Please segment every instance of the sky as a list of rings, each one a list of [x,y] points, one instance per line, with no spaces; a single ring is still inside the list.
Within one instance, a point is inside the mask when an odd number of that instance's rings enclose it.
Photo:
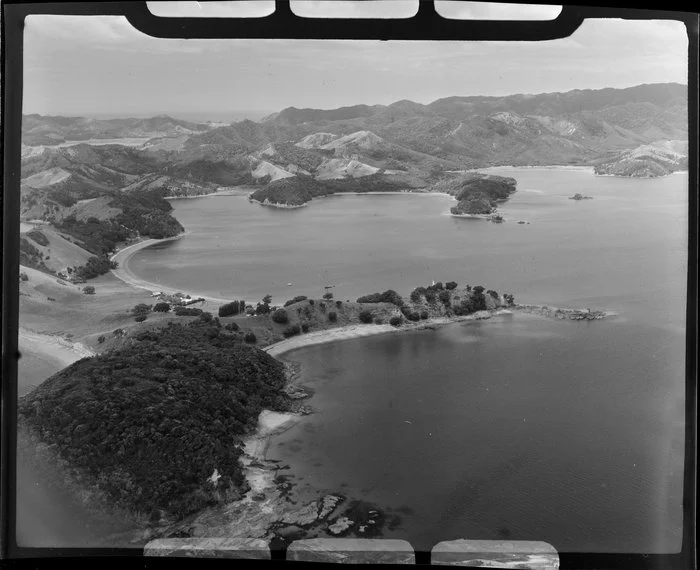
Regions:
[[[82,116],[149,116],[161,114],[215,120],[239,119],[246,115],[254,119],[290,106],[326,109],[358,104],[388,104],[405,98],[424,104],[447,96],[500,95],[570,91],[576,89],[622,88],[645,83],[675,82],[687,83],[687,36],[683,23],[671,21],[588,20],[569,38],[539,42],[468,42],[308,40],[196,40],[156,39],[135,30],[123,17],[32,15],[25,22],[24,53],[24,113]],[[486,18],[504,16],[504,6],[473,3],[462,3],[461,16]],[[170,15],[194,15],[191,10],[202,10],[195,2],[172,3]],[[353,3],[333,2],[336,16],[346,16],[340,8],[354,12]],[[536,7],[533,13],[544,19],[555,17],[550,7]],[[206,9],[226,16],[226,2],[215,2]],[[516,7],[515,17],[529,17],[522,7]],[[297,3],[296,12],[303,3],[309,11],[319,2]]]

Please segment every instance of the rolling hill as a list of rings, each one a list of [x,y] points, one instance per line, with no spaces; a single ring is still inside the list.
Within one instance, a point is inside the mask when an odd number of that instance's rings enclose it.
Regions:
[[[286,108],[257,122],[246,120],[222,126],[183,121],[164,115],[148,119],[96,119],[31,115],[23,117],[22,216],[46,219],[61,217],[61,208],[73,207],[78,201],[116,195],[131,196],[153,192],[163,196],[189,196],[210,193],[221,187],[250,185],[257,189],[253,197],[266,204],[299,205],[319,195],[343,191],[393,191],[422,189],[428,192],[443,179],[449,187],[460,171],[503,165],[593,165],[596,173],[625,176],[662,176],[687,166],[687,100],[687,87],[678,83],[642,85],[624,89],[575,90],[564,93],[520,94],[501,97],[478,96],[442,98],[426,105],[406,100],[386,105],[357,105],[332,109]],[[59,146],[61,140],[150,136],[149,142],[133,147],[118,144]]]

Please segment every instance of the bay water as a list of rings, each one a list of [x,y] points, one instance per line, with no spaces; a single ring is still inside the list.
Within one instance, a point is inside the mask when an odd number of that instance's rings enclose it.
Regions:
[[[407,296],[415,286],[453,280],[515,294],[516,301],[615,311],[618,316],[606,321],[570,322],[518,314],[428,331],[372,337],[302,348],[284,356],[302,364],[301,382],[312,388],[315,413],[272,441],[267,457],[288,465],[296,499],[316,498],[320,493],[337,492],[373,503],[400,518],[400,525],[386,535],[409,540],[417,550],[427,550],[438,541],[459,538],[543,540],[566,552],[674,552],[680,548],[683,457],[687,248],[687,174],[641,180],[594,176],[590,169],[546,168],[500,168],[490,172],[516,177],[519,191],[498,208],[507,221],[503,224],[449,216],[452,196],[419,194],[331,196],[292,210],[263,207],[242,196],[218,196],[172,201],[176,216],[189,232],[180,239],[141,250],[127,262],[130,271],[150,283],[218,297],[255,301],[270,293],[276,305],[296,295],[320,296],[328,285],[340,301],[392,288]],[[568,199],[578,192],[594,199],[578,201]]]

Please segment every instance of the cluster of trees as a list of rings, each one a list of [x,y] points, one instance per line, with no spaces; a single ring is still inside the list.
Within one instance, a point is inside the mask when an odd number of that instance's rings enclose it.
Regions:
[[[358,193],[375,192],[397,192],[405,190],[406,184],[395,180],[379,172],[359,178],[336,179],[324,181],[325,185],[329,190],[328,194],[333,194],[337,192],[354,192]]]
[[[272,295],[266,295],[261,302],[258,302],[255,308],[254,313],[256,315],[262,315],[271,313],[271,308],[270,304],[272,300]]]
[[[112,269],[116,269],[118,265],[116,261],[112,261],[105,255],[91,256],[83,266],[76,267],[73,272],[78,277],[84,279],[92,279],[108,272]]]
[[[153,307],[152,305],[148,305],[144,303],[139,303],[133,307],[131,312],[135,316],[139,316],[148,315],[151,311]]]
[[[67,234],[80,241],[86,250],[100,257],[104,257],[114,250],[117,244],[133,237],[133,232],[128,228],[121,225],[113,220],[100,220],[94,217],[78,221],[73,214],[56,223],[56,227],[62,232]]]
[[[340,192],[354,192],[361,193],[381,191],[385,192],[390,191],[397,192],[405,189],[405,184],[394,180],[380,173],[371,174],[357,179],[353,178],[319,181],[310,176],[300,175],[272,181],[263,188],[257,190],[250,195],[251,199],[261,202],[268,201],[272,203],[296,206],[301,205],[317,197],[330,195]]]
[[[288,315],[286,310],[282,309],[278,309],[272,313],[271,317],[274,322],[280,324],[286,324],[289,320]]]
[[[241,154],[228,154],[225,160],[213,160],[199,159],[173,165],[165,168],[163,173],[177,178],[207,183],[212,183],[218,186],[233,186],[251,184],[253,180],[250,170],[250,164],[247,157],[249,153],[247,148],[241,147]]]
[[[159,302],[154,305],[153,310],[155,312],[168,312],[171,310],[171,306],[169,303],[165,302]]]
[[[70,194],[68,190],[61,188],[53,190],[53,188],[50,193],[50,201],[52,201],[63,207],[70,207],[74,205],[78,202],[78,199]],[[87,197],[96,197],[94,196],[84,196]]]
[[[462,215],[466,214],[471,215],[484,215],[492,213],[495,207],[495,203],[482,193],[474,193],[476,194],[471,194],[460,200],[456,206],[451,207],[451,213],[457,215]]]
[[[405,304],[403,299],[395,290],[388,290],[381,293],[376,293],[357,298],[357,303],[391,303],[401,308]]]
[[[237,315],[245,312],[246,305],[244,300],[238,300],[223,305],[218,309],[218,313],[219,317],[224,317]]]
[[[288,306],[302,301],[307,300],[307,296],[306,296],[300,295],[302,296],[297,296],[292,299],[289,300],[284,303],[284,307],[288,307]]]
[[[272,203],[293,206],[300,206],[316,197],[328,194],[327,188],[320,182],[309,176],[297,175],[298,176],[285,178],[273,181],[263,188],[257,190],[251,194],[250,198],[257,201],[262,202],[268,201]]]
[[[506,199],[516,188],[516,180],[512,178],[474,173],[467,174],[451,175],[444,177],[433,185],[433,191],[449,193],[457,198],[458,204],[450,209],[453,214],[490,214],[496,206],[498,201]]]
[[[283,332],[283,336],[286,338],[297,335],[301,333],[301,328],[297,323],[286,328]],[[307,331],[308,329],[308,324],[307,326]]]
[[[121,209],[123,211],[116,218],[116,222],[143,236],[156,239],[173,237],[185,230],[182,226],[171,214],[172,206],[163,196],[163,192],[158,190],[138,192],[127,194],[120,193],[116,195],[110,205]]]
[[[115,218],[101,220],[93,217],[78,221],[74,214],[54,223],[58,230],[71,236],[81,243],[84,248],[94,255],[85,266],[76,269],[76,274],[85,279],[90,279],[114,269],[116,265],[109,261],[108,255],[113,252],[118,244],[138,235],[157,239],[175,236],[185,230],[171,214],[172,207],[169,202],[162,197],[161,192],[155,190],[143,192],[125,194],[121,193],[113,195],[109,206],[122,210]]]
[[[371,311],[367,310],[364,310],[359,313],[358,317],[361,323],[368,324],[372,323],[373,319],[373,315]]]
[[[318,168],[324,159],[322,154],[306,149],[297,146],[290,142],[274,143],[275,150],[283,164],[294,164],[307,171],[312,172]]]
[[[453,310],[456,315],[467,315],[477,311],[485,310],[487,309],[486,300],[484,293],[484,287],[480,286],[475,286],[471,291],[469,295],[462,299],[459,305],[455,306]]]
[[[20,239],[20,248],[19,263],[24,266],[43,271],[50,272],[44,261],[44,256],[33,244],[28,241],[25,237],[21,236]]]
[[[173,311],[176,316],[200,316],[203,314],[203,310],[198,308],[192,308],[184,306],[179,305],[174,307]]]
[[[420,319],[420,313],[416,311],[414,311],[406,307],[402,307],[401,311],[404,317],[410,321],[419,321]]]
[[[48,246],[49,242],[48,238],[39,230],[32,230],[25,235],[37,243],[42,246]]]
[[[90,295],[95,294],[95,287],[93,286],[85,286],[84,288],[83,286],[82,293]]]
[[[446,291],[446,286],[441,281],[426,287],[420,286],[414,289],[409,296],[412,302],[417,303],[421,301],[421,298],[425,298],[428,303],[434,303],[438,297],[440,293]],[[447,287],[448,290],[452,290],[457,286],[456,282],[449,282],[450,287]],[[443,295],[441,299],[445,299],[445,295]]]
[[[20,400],[18,409],[21,420],[49,445],[55,445],[59,454],[91,484],[101,488],[112,505],[158,519],[162,514],[179,518],[207,506],[230,500],[245,483],[239,459],[241,449],[234,444],[255,427],[261,409],[286,411],[290,401],[283,391],[285,377],[283,365],[259,349],[246,346],[236,337],[222,333],[219,322],[198,320],[186,325],[172,323],[162,329],[145,331],[135,336],[130,346],[80,360],[47,380],[35,390]],[[216,469],[221,477],[215,485],[209,479]],[[246,342],[256,342],[250,332]]]

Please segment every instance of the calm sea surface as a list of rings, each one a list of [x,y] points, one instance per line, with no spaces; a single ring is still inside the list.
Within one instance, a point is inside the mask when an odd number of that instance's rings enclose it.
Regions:
[[[401,526],[387,535],[407,539],[419,550],[427,550],[438,541],[459,538],[545,540],[561,551],[636,552],[672,552],[680,549],[684,416],[685,302],[687,242],[687,176],[683,174],[650,181],[595,177],[590,170],[509,168],[492,170],[518,179],[518,191],[500,209],[508,223],[496,224],[446,215],[455,199],[436,195],[336,196],[318,200],[299,210],[265,208],[236,195],[172,201],[176,216],[190,233],[182,239],[138,252],[129,262],[129,269],[148,282],[219,297],[257,300],[269,293],[278,305],[297,294],[320,295],[331,284],[337,300],[392,288],[406,295],[416,286],[451,280],[513,293],[519,302],[603,309],[620,314],[607,322],[563,322],[517,314],[429,331],[366,338],[300,349],[285,356],[302,363],[302,381],[316,391],[309,403],[318,411],[273,440],[267,457],[289,464],[296,497],[303,499],[334,491],[375,503],[401,517]],[[579,202],[566,199],[577,192],[595,198]]]
[[[316,200],[299,209],[276,209],[252,203],[244,196],[224,196],[172,201],[176,216],[190,233],[180,239],[140,251],[128,263],[130,269],[146,281],[219,297],[258,301],[268,292],[279,305],[295,295],[321,295],[326,285],[334,285],[335,298],[344,300],[391,288],[406,294],[418,285],[453,280],[515,294],[520,302],[600,305],[611,311],[636,306],[653,317],[683,326],[687,228],[687,176],[634,180],[595,176],[588,170],[528,169],[495,170],[518,178],[518,191],[500,208],[508,223],[500,224],[446,215],[456,200],[448,196],[411,194],[358,196],[344,195]],[[591,200],[567,200],[576,192],[595,197]],[[530,221],[530,225],[516,224],[518,220]],[[656,302],[646,303],[650,295]]]
[[[687,179],[685,174],[654,180],[634,180],[594,176],[589,169],[492,169],[518,179],[518,192],[500,208],[508,223],[502,224],[446,216],[454,200],[448,196],[412,195],[334,196],[295,210],[272,209],[249,203],[245,197],[217,197],[173,202],[177,217],[191,233],[181,240],[140,252],[129,267],[143,279],[217,296],[255,300],[269,293],[278,304],[297,294],[318,295],[331,284],[338,300],[391,288],[405,294],[419,284],[452,280],[514,293],[519,301],[596,308],[619,312],[617,319],[603,322],[560,322],[522,314],[486,322],[448,326],[438,331],[374,337],[301,349],[286,356],[303,364],[302,380],[316,391],[310,403],[319,411],[273,441],[268,456],[290,465],[298,498],[314,498],[318,492],[341,491],[392,510],[402,518],[401,527],[389,535],[406,538],[423,551],[441,540],[460,538],[547,540],[561,551],[672,552],[680,548],[684,419],[685,297],[687,242]],[[567,198],[577,192],[595,199],[576,202]]]

